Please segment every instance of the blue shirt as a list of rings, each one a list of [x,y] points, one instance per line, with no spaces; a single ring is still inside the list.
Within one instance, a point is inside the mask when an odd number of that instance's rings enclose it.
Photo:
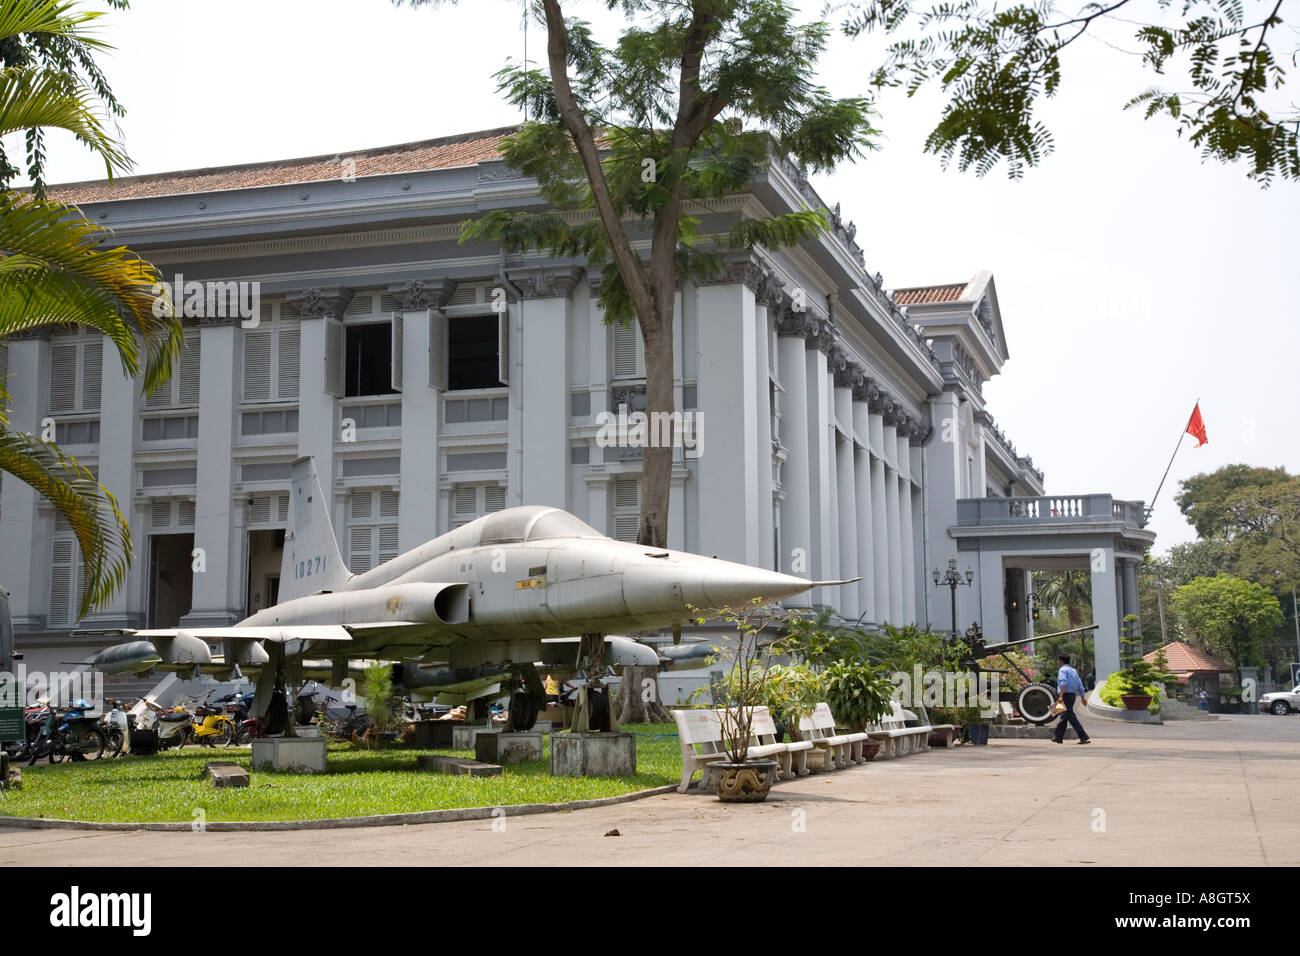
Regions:
[[[1059,669],[1057,681],[1058,691],[1064,693],[1073,693],[1081,696],[1085,691],[1082,681],[1077,671],[1071,665],[1063,664]]]

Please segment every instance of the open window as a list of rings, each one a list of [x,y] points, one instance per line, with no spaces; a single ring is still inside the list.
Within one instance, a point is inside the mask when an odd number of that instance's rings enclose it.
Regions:
[[[394,326],[389,322],[345,326],[344,397],[375,396],[395,393],[400,390],[394,376]]]
[[[500,388],[509,384],[510,342],[509,312],[497,314],[450,316],[437,312],[430,312],[430,357],[429,380],[432,387],[450,391]]]

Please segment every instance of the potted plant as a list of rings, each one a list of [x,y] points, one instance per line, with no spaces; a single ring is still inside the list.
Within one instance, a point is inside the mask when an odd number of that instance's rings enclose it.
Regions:
[[[829,706],[837,721],[855,732],[861,732],[892,711],[893,682],[886,676],[887,669],[884,665],[874,667],[861,657],[830,662],[819,674],[820,696]],[[880,749],[879,741],[864,741],[863,755],[868,759],[873,759]]]
[[[734,640],[725,647],[714,647],[714,662],[724,664],[722,679],[710,690],[726,697],[726,706],[719,709],[722,747],[727,759],[709,765],[718,798],[722,802],[761,802],[765,800],[776,777],[778,762],[773,760],[749,760],[748,753],[752,741],[753,711],[756,706],[764,706],[771,696],[773,658],[780,653],[780,639],[768,630],[785,619],[785,611],[756,599],[742,608],[720,608],[714,613],[735,630]],[[700,616],[696,622],[703,625],[707,618]]]
[[[367,667],[364,672],[366,681],[366,712],[372,724],[366,733],[367,740],[377,740],[393,734],[398,722],[400,699],[395,696],[393,690],[391,665],[381,662],[376,662]]]
[[[970,744],[980,746],[988,744],[990,732],[989,723],[978,707],[969,706],[957,708],[958,722],[965,728],[964,735]]]

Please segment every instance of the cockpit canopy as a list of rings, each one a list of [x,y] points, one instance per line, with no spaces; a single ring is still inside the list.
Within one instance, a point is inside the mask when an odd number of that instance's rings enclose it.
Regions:
[[[544,506],[523,506],[503,510],[481,518],[479,543],[484,546],[491,545],[529,542],[544,539],[562,537],[601,537],[600,533],[568,512]]]

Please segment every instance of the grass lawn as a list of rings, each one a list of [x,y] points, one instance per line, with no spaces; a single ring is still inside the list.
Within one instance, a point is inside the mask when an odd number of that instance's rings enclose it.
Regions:
[[[248,789],[217,790],[198,777],[206,761],[231,759],[248,769],[252,754],[245,748],[185,749],[147,758],[132,757],[77,763],[23,765],[23,790],[0,792],[0,815],[58,818],[95,822],[194,822],[200,809],[207,822],[318,819],[471,807],[489,807],[562,802],[613,796],[675,782],[680,778],[680,752],[673,724],[642,724],[621,728],[637,734],[637,775],[630,777],[575,778],[550,776],[549,737],[543,760],[505,766],[500,777],[472,778],[416,770],[418,753],[443,753],[473,758],[472,751],[420,750],[402,743],[374,751],[348,743],[329,744],[328,772],[317,776],[265,771],[254,772]]]

